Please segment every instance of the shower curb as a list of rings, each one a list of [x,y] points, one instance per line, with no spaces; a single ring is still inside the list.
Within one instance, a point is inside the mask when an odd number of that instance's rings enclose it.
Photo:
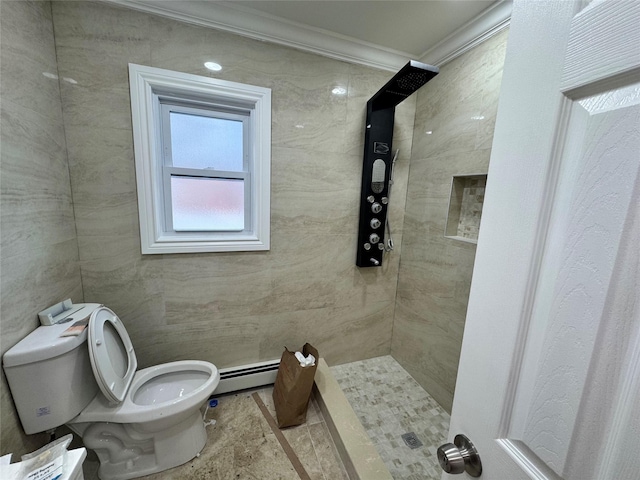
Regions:
[[[313,392],[342,461],[349,476],[350,480],[394,480],[388,470],[341,389],[330,370],[325,360],[321,358],[318,362]]]

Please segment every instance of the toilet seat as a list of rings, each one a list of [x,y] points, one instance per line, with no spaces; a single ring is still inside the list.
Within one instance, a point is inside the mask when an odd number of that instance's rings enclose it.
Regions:
[[[88,347],[90,360],[96,382],[104,395],[111,403],[121,403],[124,399],[130,386],[137,369],[137,359],[129,336],[124,326],[116,314],[107,307],[100,307],[91,314],[88,326]]]

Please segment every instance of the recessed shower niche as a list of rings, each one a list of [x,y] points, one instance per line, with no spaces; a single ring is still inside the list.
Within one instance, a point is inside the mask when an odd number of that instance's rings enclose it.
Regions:
[[[481,219],[484,199],[487,176],[486,174],[472,174],[470,175],[456,175],[452,177],[450,196],[445,232],[445,237],[471,243],[477,243],[478,235]]]

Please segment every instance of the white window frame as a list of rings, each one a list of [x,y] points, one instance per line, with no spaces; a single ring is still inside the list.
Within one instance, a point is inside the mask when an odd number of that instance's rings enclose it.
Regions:
[[[142,254],[151,254],[269,250],[270,246],[270,171],[271,137],[271,89],[139,65],[129,64],[129,72],[136,175]],[[162,116],[163,104],[179,105],[200,107],[205,106],[220,113],[220,117],[238,114],[247,118],[249,134],[245,144],[246,172],[239,177],[237,173],[216,171],[207,178],[244,178],[245,184],[245,230],[241,232],[234,231],[198,232],[178,232],[171,230],[170,205],[167,213],[167,174],[173,167],[166,166],[161,133],[163,121]]]

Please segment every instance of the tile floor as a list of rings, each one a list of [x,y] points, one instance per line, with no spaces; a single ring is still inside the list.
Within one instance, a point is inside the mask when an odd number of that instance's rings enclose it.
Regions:
[[[331,367],[332,372],[390,472],[395,480],[440,480],[442,472],[437,461],[436,450],[442,443],[446,443],[449,426],[449,415],[390,355]],[[423,445],[416,449],[409,448],[400,436],[408,432],[414,432]]]
[[[206,421],[215,420],[216,424],[208,426],[208,441],[200,456],[180,467],[142,478],[149,480],[298,480],[299,477],[251,395],[256,390],[274,419],[275,413],[272,397],[272,387],[219,396],[217,407],[206,409]],[[285,437],[296,453],[312,480],[349,480],[316,402],[313,398],[309,406],[306,424],[282,430]],[[85,480],[96,480],[97,457],[94,462],[85,462]]]

